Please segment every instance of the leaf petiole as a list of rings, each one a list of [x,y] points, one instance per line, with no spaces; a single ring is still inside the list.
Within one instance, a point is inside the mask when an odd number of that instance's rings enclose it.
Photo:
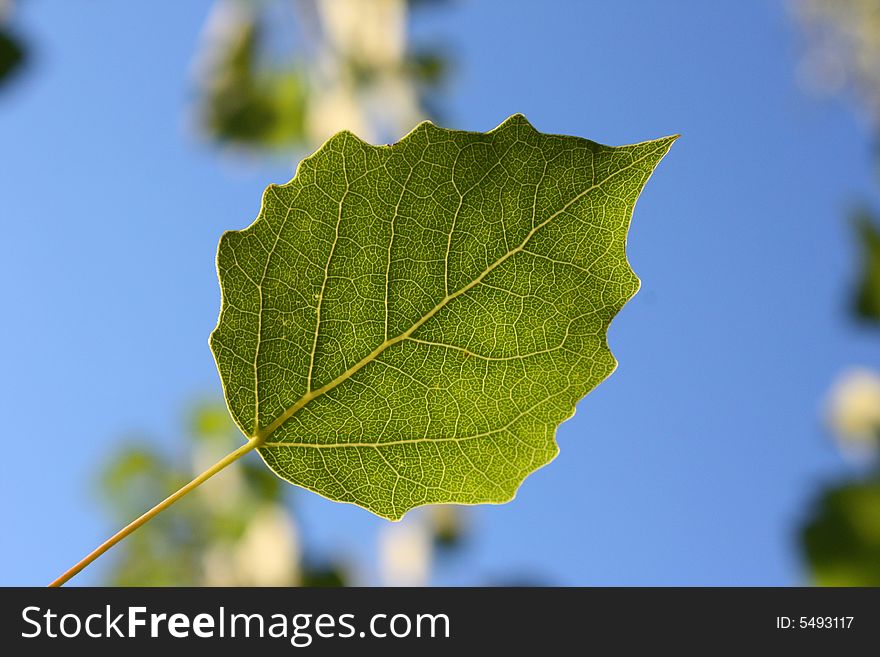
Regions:
[[[107,551],[137,529],[213,476],[246,454],[260,446],[265,439],[256,437],[248,440],[248,442],[229,454],[159,503],[113,535],[77,563],[49,584],[48,587],[59,587],[67,582]]]

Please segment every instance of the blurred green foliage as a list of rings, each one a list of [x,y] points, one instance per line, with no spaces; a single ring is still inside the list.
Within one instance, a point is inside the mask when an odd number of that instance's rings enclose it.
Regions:
[[[253,16],[245,16],[224,50],[218,53],[217,71],[205,80],[199,105],[200,121],[205,131],[220,142],[274,148],[302,142],[304,138],[304,118],[307,88],[307,83],[299,67],[277,68],[260,65],[259,50],[264,29]]]
[[[25,48],[21,40],[9,31],[0,27],[0,87],[5,85],[21,67],[25,59]]]
[[[860,271],[858,275],[854,297],[853,309],[857,317],[870,322],[880,322],[880,231],[877,223],[867,210],[861,210],[856,217],[855,225],[861,256]]]
[[[815,583],[824,586],[880,586],[880,476],[876,475],[864,481],[858,481],[832,486],[823,491],[814,505],[810,519],[803,528],[802,537],[805,552]]]
[[[343,128],[352,129],[368,140],[406,132],[418,121],[437,113],[437,94],[448,72],[448,56],[444,49],[430,44],[412,44],[407,37],[406,25],[411,7],[427,4],[443,4],[445,0],[426,3],[401,0],[298,0],[216,0],[197,56],[196,105],[197,123],[202,132],[220,144],[255,150],[309,149]]]

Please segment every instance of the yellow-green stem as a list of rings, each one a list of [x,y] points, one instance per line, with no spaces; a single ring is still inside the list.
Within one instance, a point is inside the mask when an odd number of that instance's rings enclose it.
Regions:
[[[263,440],[259,438],[252,438],[248,442],[229,454],[152,508],[112,536],[100,545],[76,564],[50,583],[48,587],[58,587],[64,584],[120,541],[210,478],[246,454],[259,446]]]

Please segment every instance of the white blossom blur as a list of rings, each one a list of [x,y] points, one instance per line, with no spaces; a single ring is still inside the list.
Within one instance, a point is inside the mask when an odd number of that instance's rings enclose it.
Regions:
[[[860,453],[876,453],[880,439],[880,374],[867,368],[855,368],[843,373],[833,385],[828,398],[827,413],[829,426],[845,451]]]
[[[429,582],[432,560],[432,538],[430,530],[418,515],[412,514],[401,522],[389,524],[383,527],[379,536],[379,549],[380,569],[382,584],[386,586],[425,586]]]

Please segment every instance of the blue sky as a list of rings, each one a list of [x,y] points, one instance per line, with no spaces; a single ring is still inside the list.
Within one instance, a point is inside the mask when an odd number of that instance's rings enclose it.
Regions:
[[[683,134],[639,200],[629,242],[630,259],[644,285],[612,325],[610,343],[621,364],[615,374],[586,398],[558,433],[561,456],[527,480],[513,504],[473,510],[474,535],[464,558],[438,571],[436,584],[476,584],[517,576],[550,583],[592,585],[730,584],[787,585],[805,582],[796,544],[796,527],[818,485],[846,474],[847,468],[821,428],[821,401],[840,369],[876,359],[876,338],[849,323],[845,303],[856,251],[843,215],[854,201],[875,195],[866,130],[845,103],[812,98],[796,83],[801,36],[782,3],[693,2],[464,2],[418,14],[415,33],[449,44],[457,63],[445,105],[447,126],[484,131],[520,111],[541,131],[580,135],[609,144],[631,143],[672,133]],[[262,188],[291,177],[294,163],[234,164],[186,130],[189,68],[209,2],[161,3],[30,1],[20,5],[15,24],[32,40],[36,57],[26,76],[0,96],[0,284],[3,294],[0,411],[7,422],[6,448],[0,464],[1,584],[44,584],[114,531],[93,492],[94,472],[103,455],[126,433],[148,433],[171,448],[190,400],[219,395],[219,382],[207,342],[220,303],[213,257],[222,230],[246,226],[258,212]],[[296,496],[305,532],[316,549],[372,560],[380,520],[361,510],[302,493]],[[96,573],[85,573],[77,583],[95,583]]]

